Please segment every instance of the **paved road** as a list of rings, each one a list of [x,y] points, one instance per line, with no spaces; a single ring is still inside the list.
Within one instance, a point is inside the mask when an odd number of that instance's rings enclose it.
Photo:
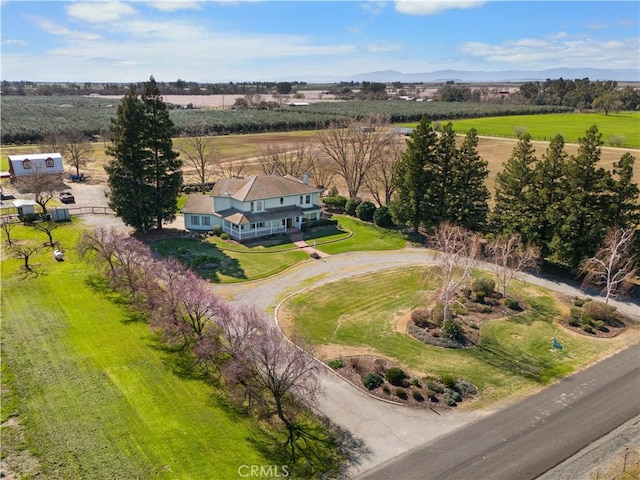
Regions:
[[[540,393],[400,457],[360,477],[361,480],[384,480],[439,479],[446,480],[491,479],[517,480],[534,479],[591,443],[640,413],[640,346],[635,345],[592,367],[567,378]]]

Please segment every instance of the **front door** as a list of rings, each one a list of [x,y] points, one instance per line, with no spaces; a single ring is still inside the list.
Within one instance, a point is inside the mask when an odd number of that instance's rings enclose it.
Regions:
[[[286,221],[286,225],[288,229],[291,228],[292,228],[292,218],[287,218]]]

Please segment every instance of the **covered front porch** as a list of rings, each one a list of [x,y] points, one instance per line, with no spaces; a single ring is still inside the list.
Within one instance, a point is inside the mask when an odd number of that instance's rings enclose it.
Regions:
[[[303,209],[299,207],[286,207],[258,213],[250,212],[224,212],[223,219],[223,231],[227,233],[233,238],[239,241],[261,237],[270,235],[286,233],[290,228],[300,229],[303,223],[309,220],[314,220],[320,217],[320,208],[314,209]]]

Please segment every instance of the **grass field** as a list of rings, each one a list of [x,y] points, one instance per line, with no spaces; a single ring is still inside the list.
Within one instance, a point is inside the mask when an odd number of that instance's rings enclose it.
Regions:
[[[352,347],[396,360],[401,366],[416,375],[451,375],[469,379],[479,387],[482,399],[474,404],[477,408],[508,397],[530,391],[586,365],[603,356],[614,352],[636,335],[637,331],[627,333],[615,339],[590,339],[562,329],[553,322],[562,308],[554,294],[545,290],[522,284],[513,283],[513,291],[529,299],[530,308],[518,315],[507,319],[488,321],[481,326],[481,348],[457,350],[428,346],[401,332],[395,321],[398,315],[423,304],[426,294],[435,288],[437,282],[424,267],[403,269],[393,269],[331,283],[300,294],[287,301],[284,307],[294,320],[292,329],[320,347],[325,346],[348,355]],[[555,336],[565,346],[563,353],[550,352],[551,339]]]
[[[607,115],[594,113],[582,114],[576,113],[566,114],[526,115],[457,120],[452,122],[455,131],[464,135],[472,128],[476,128],[480,136],[508,137],[516,138],[515,129],[524,128],[534,140],[548,141],[556,135],[561,133],[566,143],[577,143],[578,139],[584,136],[586,130],[596,123],[606,145],[609,145],[608,139],[615,136],[623,136],[624,140],[621,146],[636,149],[640,148],[640,112],[625,112]]]
[[[27,279],[18,273],[19,260],[8,258],[2,259],[2,351],[3,383],[8,382],[12,390],[7,405],[3,385],[3,421],[7,410],[18,414],[25,431],[25,442],[12,445],[10,427],[3,427],[3,457],[10,457],[12,451],[27,450],[37,457],[48,479],[158,478],[184,479],[207,478],[236,478],[239,465],[269,463],[257,451],[252,442],[254,432],[249,421],[226,407],[211,387],[198,380],[188,378],[173,369],[172,356],[159,349],[146,324],[129,315],[126,308],[96,282],[93,271],[79,260],[71,247],[79,235],[80,225],[69,224],[53,232],[66,248],[65,262],[55,262],[49,249],[33,259],[44,274]],[[43,234],[36,235],[29,227],[16,227],[12,233],[16,239],[34,238],[44,242]]]

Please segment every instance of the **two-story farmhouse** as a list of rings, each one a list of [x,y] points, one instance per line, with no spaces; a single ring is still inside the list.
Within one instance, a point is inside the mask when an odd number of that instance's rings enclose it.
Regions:
[[[186,229],[196,231],[207,231],[218,225],[234,239],[241,240],[285,232],[290,228],[300,228],[302,224],[307,221],[320,219],[320,198],[321,190],[309,186],[306,174],[302,181],[292,176],[260,175],[243,179],[225,178],[218,180],[210,194],[206,195],[198,194],[190,195],[182,210]]]
[[[64,169],[62,157],[60,153],[36,153],[24,155],[8,155],[9,165],[9,170],[12,181],[19,179],[23,177],[37,173],[64,174]]]

